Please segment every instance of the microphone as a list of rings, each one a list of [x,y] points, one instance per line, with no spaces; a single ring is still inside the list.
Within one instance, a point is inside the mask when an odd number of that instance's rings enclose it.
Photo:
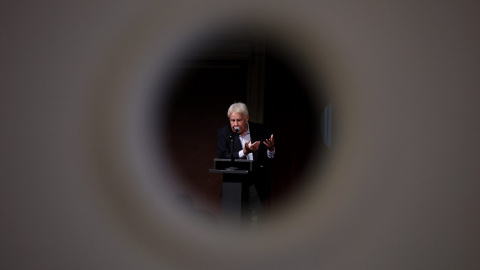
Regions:
[[[235,162],[234,155],[234,134],[238,134],[240,130],[239,127],[234,127],[232,131],[234,132],[232,133],[230,133],[230,156],[231,166],[225,169],[228,170],[237,170],[238,168],[234,166],[234,160]]]

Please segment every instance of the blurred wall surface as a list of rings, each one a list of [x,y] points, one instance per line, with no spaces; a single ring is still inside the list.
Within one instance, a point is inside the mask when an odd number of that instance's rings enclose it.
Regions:
[[[0,269],[452,269],[480,269],[480,143],[480,105],[480,22],[478,1],[306,1],[110,1],[5,1],[0,6]],[[166,149],[164,132],[154,132],[154,122],[166,119],[151,119],[169,100],[168,86],[176,57],[197,46],[206,32],[231,23],[261,25],[295,42],[289,44],[306,66],[326,84],[326,92],[333,99],[334,144],[328,160],[313,160],[305,174],[310,184],[298,192],[267,225],[250,231],[236,231],[227,227],[213,229],[185,212],[185,207],[175,204],[179,174],[172,169],[172,161]],[[310,147],[309,140],[291,141],[298,147]],[[318,98],[313,90],[312,103]]]

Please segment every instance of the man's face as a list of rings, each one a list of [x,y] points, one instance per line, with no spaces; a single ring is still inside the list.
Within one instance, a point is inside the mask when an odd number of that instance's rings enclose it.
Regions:
[[[233,132],[235,127],[239,127],[239,134],[242,135],[246,132],[248,128],[247,123],[249,118],[248,114],[246,117],[244,114],[238,113],[232,113],[230,116],[230,125]]]

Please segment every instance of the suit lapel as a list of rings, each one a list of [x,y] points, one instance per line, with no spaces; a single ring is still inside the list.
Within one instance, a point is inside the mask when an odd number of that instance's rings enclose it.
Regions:
[[[243,149],[242,143],[241,142],[240,137],[239,135],[235,135],[234,146],[234,151],[238,152]]]

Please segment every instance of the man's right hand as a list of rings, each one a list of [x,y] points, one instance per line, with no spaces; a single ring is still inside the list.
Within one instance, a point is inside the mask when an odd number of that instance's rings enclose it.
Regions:
[[[252,143],[254,144],[249,145],[249,144],[251,141],[250,139],[249,141],[245,143],[243,151],[245,155],[246,155],[257,150],[258,150],[260,143],[259,141]]]

